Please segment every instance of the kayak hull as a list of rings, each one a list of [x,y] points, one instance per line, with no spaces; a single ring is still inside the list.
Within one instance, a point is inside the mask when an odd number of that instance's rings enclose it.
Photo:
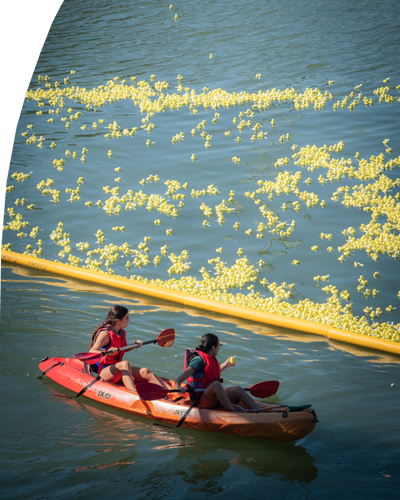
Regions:
[[[290,442],[302,439],[312,432],[317,422],[317,417],[314,411],[308,409],[292,412],[288,411],[287,407],[279,407],[262,411],[269,406],[259,401],[260,412],[231,413],[223,409],[212,409],[192,408],[182,426],[199,430],[250,437],[278,442]],[[137,393],[128,390],[124,386],[105,382],[99,380],[86,390],[83,396],[93,400],[135,415],[151,419],[175,427],[190,406],[190,401],[183,399],[176,401],[163,399],[154,401],[141,400]],[[75,358],[47,358],[38,365],[43,372],[54,365],[46,374],[50,379],[72,391],[78,393],[94,379],[88,366]],[[178,398],[177,394],[173,394],[171,398]]]

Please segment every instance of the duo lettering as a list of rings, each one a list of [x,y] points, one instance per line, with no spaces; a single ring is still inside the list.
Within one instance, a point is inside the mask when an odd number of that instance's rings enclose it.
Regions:
[[[111,396],[112,395],[108,393],[104,393],[104,392],[99,390],[98,392],[97,390],[97,396],[101,397],[108,400]]]

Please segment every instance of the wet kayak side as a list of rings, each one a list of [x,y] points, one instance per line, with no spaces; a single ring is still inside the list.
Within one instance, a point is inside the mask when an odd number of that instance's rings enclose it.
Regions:
[[[287,442],[299,440],[308,435],[315,427],[317,420],[316,414],[311,410],[304,410],[293,412],[288,411],[287,407],[280,407],[271,411],[261,410],[267,406],[259,401],[261,411],[257,413],[231,413],[222,409],[212,409],[192,408],[189,414],[182,425],[193,429],[252,437],[272,441]],[[86,390],[83,396],[115,408],[137,415],[175,426],[187,410],[190,404],[189,400],[181,399],[177,401],[169,400],[144,401],[134,392],[130,391],[121,385],[111,384],[99,380]],[[89,370],[89,366],[74,358],[47,358],[40,363],[39,368],[44,372],[49,369],[45,376],[76,393],[80,391],[95,379]]]

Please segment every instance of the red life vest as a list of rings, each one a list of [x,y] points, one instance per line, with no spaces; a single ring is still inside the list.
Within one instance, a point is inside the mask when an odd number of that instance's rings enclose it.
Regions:
[[[106,325],[97,332],[96,337],[101,331],[105,330],[108,334],[110,342],[107,346],[107,348],[103,347],[102,350],[107,350],[113,347],[119,348],[127,346],[125,330],[121,329],[122,336],[115,333],[110,327],[110,325]],[[98,373],[100,373],[103,366],[104,365],[114,364],[120,361],[124,355],[124,351],[111,355],[103,356],[99,366]]]
[[[184,367],[184,371],[189,367],[189,363],[193,356],[197,354],[200,355],[204,363],[204,372],[196,372],[187,379],[188,384],[195,389],[206,389],[212,382],[217,381],[221,381],[220,377],[221,373],[220,365],[216,357],[211,356],[201,351],[186,349],[185,352]]]

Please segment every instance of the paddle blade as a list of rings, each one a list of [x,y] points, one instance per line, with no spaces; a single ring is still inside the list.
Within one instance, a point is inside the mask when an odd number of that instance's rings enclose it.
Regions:
[[[166,329],[159,334],[156,340],[158,344],[162,347],[168,347],[173,345],[175,338],[175,333],[174,329]]]
[[[265,398],[270,396],[274,394],[278,391],[279,385],[279,381],[266,381],[254,385],[249,388],[249,392],[255,397],[261,398]]]
[[[163,399],[167,395],[169,391],[158,385],[151,383],[141,382],[136,384],[136,390],[139,396],[142,400],[153,401],[151,400]]]
[[[102,357],[101,354],[97,353],[76,353],[78,354],[74,354],[74,357],[79,360],[85,363],[90,364],[94,364],[100,361]]]

